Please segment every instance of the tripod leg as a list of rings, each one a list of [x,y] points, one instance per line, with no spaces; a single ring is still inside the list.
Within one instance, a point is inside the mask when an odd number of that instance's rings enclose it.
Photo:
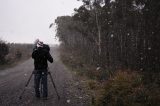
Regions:
[[[40,92],[42,95],[43,91],[43,86],[42,77],[40,80]]]
[[[33,71],[29,78],[26,84],[25,83],[25,87],[19,97],[19,99],[23,99],[22,98],[23,93],[24,95],[25,89],[28,85],[33,75]]]
[[[58,99],[59,101],[60,97],[58,93],[53,79],[50,72],[48,72],[49,75],[51,79],[51,81],[53,85],[53,86],[55,89]]]

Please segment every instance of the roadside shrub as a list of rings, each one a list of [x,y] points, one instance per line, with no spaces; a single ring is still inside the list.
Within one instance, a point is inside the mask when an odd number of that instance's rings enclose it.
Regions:
[[[20,50],[17,50],[15,56],[16,54],[16,58],[19,59],[22,57],[22,52],[21,54]]]
[[[114,77],[109,79],[109,80],[104,83],[103,89],[99,90],[95,99],[95,105],[98,106],[151,106],[153,102],[154,99],[152,98],[154,97],[151,93],[145,86],[142,81],[142,76],[135,72],[125,71],[118,71],[114,76]],[[156,106],[158,102],[159,101],[155,102],[154,100],[154,106]]]
[[[4,41],[0,40],[0,64],[4,64],[6,62],[5,58],[8,53],[9,53],[9,49],[7,45],[6,45]]]
[[[10,61],[14,60],[15,62],[20,60],[24,60],[30,58],[32,53],[33,47],[33,45],[31,44],[24,44],[12,43],[8,43],[9,49],[9,53],[7,57],[8,60]]]
[[[11,43],[5,43],[4,41],[0,41],[0,61],[1,67],[0,67],[1,69],[5,69],[6,67],[13,66],[20,62],[21,61],[23,61],[31,57],[32,52],[33,48],[33,44],[27,44]]]
[[[95,90],[99,89],[100,85],[100,83],[98,81],[94,80],[88,80],[87,83],[89,89],[91,90]]]

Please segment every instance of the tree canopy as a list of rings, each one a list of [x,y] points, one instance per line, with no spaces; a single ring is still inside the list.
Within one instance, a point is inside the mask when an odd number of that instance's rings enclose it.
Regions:
[[[73,51],[78,49],[85,57],[88,61],[88,63],[97,65],[98,64],[104,68],[113,69],[126,68],[139,70],[144,71],[158,71],[160,68],[160,35],[159,37],[160,32],[159,28],[160,28],[160,0],[82,0],[83,5],[76,9],[73,16],[66,16],[58,17],[55,22],[57,25],[57,36],[60,40],[67,48],[71,48]]]

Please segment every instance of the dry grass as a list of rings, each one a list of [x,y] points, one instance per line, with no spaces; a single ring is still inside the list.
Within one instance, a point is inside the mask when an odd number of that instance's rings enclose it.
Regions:
[[[87,88],[90,93],[92,96],[92,102],[93,106],[160,106],[160,74],[155,73],[151,72],[153,76],[147,72],[143,73],[139,73],[135,71],[131,70],[116,70],[112,76],[110,76],[108,70],[96,70],[96,67],[92,65],[85,63],[84,58],[79,55],[69,52],[65,51],[62,51],[61,56],[62,61],[73,71],[77,73],[82,77],[87,77],[86,81]]]
[[[1,64],[0,66],[0,70],[1,70],[12,67],[23,61],[24,61],[32,56],[31,55],[33,49],[33,45],[29,44],[20,44],[8,43],[7,46],[9,47],[9,51],[8,55],[6,55],[5,59],[5,63]]]
[[[160,103],[160,93],[159,88],[158,86],[153,88],[149,90],[147,86],[143,82],[144,79],[143,78],[139,73],[133,72],[126,70],[128,71],[117,71],[114,76],[105,82],[103,84],[103,88],[96,92],[95,103],[96,106],[158,106]]]

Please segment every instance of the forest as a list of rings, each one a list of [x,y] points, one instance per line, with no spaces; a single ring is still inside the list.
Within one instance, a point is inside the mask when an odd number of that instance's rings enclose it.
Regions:
[[[160,75],[159,71],[160,67],[160,12],[160,0],[79,0],[76,2],[84,2],[79,8],[74,9],[74,14],[71,16],[62,16],[58,17],[55,21],[57,27],[56,31],[57,31],[56,35],[59,39],[61,43],[61,56],[64,63],[65,63],[74,70],[78,71],[82,76],[86,76],[90,79],[88,83],[90,91],[94,92],[93,95],[93,105],[100,106],[156,106],[160,105]]]

